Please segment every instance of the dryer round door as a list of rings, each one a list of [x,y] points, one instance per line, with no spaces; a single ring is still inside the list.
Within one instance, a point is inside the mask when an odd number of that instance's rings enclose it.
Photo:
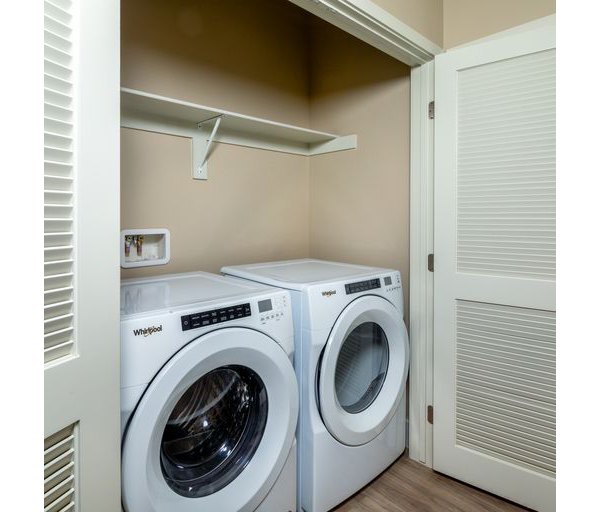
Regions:
[[[127,512],[213,512],[219,510],[254,511],[270,490],[282,469],[293,443],[298,413],[298,391],[293,367],[284,350],[268,336],[250,329],[240,328],[226,328],[202,336],[184,347],[157,374],[140,401],[127,429],[123,442],[122,460],[123,504]]]
[[[343,311],[335,323],[323,352],[319,371],[318,396],[321,416],[329,432],[341,443],[355,446],[367,443],[383,431],[395,413],[405,389],[409,358],[408,338],[406,328],[396,308],[385,299],[375,296],[363,296],[350,303]]]

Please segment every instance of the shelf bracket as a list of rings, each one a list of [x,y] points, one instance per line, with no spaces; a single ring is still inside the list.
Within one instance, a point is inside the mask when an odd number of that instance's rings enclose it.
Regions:
[[[194,179],[203,180],[208,180],[207,160],[210,155],[212,145],[216,134],[221,122],[222,116],[218,116],[214,118],[197,124],[198,134],[192,137],[192,157],[193,169],[192,173]]]

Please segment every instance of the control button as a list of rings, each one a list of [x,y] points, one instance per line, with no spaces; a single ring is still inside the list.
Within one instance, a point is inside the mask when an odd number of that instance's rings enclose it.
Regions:
[[[182,330],[187,330],[205,326],[248,316],[251,316],[251,312],[250,303],[235,305],[229,307],[196,313],[182,316],[181,319]]]
[[[181,317],[182,326],[182,330],[184,330],[185,331],[190,329],[191,328],[190,325],[189,316],[185,316]]]

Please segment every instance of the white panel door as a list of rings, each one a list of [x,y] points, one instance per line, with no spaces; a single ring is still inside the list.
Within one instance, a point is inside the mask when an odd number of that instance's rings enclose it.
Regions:
[[[434,469],[537,510],[550,511],[555,509],[555,43],[554,22],[453,50],[435,58],[435,193],[434,378]]]
[[[66,511],[102,512],[120,510],[119,303],[119,266],[118,251],[119,229],[119,0],[44,0],[44,128],[45,132],[44,181],[45,230],[44,237],[44,360],[44,431],[44,510],[51,512]]]

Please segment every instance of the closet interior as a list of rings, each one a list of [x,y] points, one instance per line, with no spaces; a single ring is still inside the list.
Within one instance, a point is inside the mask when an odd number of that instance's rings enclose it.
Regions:
[[[308,257],[400,269],[403,277],[406,305],[408,298],[410,67],[290,3],[270,0],[162,1],[129,0],[121,5],[121,93],[122,107],[121,158],[121,230],[162,228],[170,231],[170,259],[168,264],[121,269],[123,278],[199,270],[218,272],[223,265]],[[203,163],[206,175],[193,179]],[[199,145],[191,138],[200,131]]]

